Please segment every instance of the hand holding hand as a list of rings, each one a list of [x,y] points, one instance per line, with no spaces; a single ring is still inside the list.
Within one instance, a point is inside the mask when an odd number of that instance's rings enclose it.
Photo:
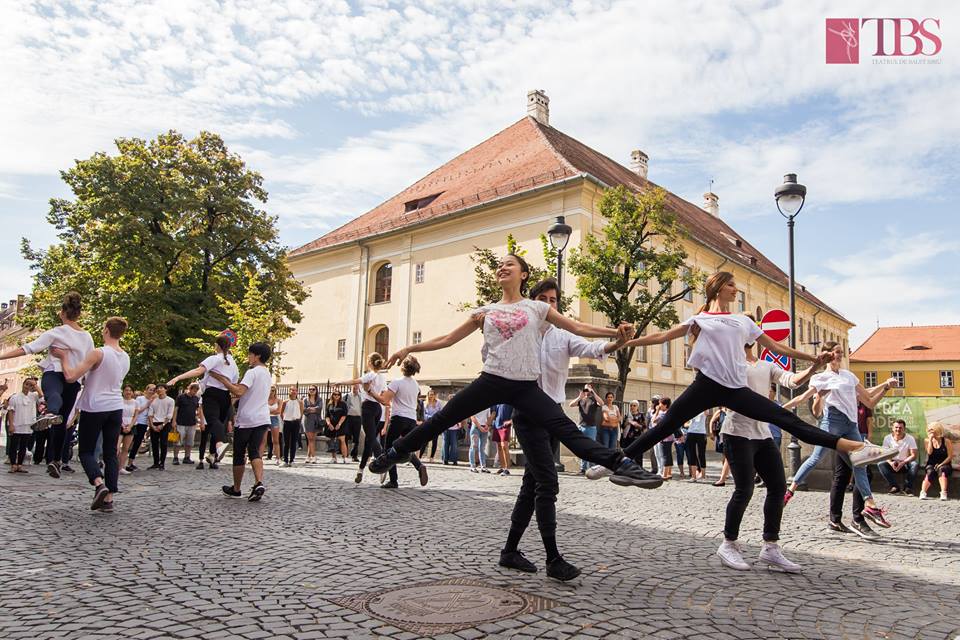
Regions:
[[[898,379],[894,377],[890,377],[883,383],[889,388],[894,388],[898,387]]]
[[[68,354],[68,350],[61,347],[51,346],[49,350],[49,354],[53,357],[62,360]]]
[[[228,384],[230,382],[228,378],[219,372],[212,370],[208,372],[210,376],[214,377],[215,379],[224,384]]]

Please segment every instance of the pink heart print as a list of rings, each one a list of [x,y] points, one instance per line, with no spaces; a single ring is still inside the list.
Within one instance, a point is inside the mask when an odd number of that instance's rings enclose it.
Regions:
[[[488,313],[486,317],[491,321],[505,340],[509,340],[515,334],[525,327],[529,320],[527,314],[521,310],[509,311],[511,312],[495,310]]]

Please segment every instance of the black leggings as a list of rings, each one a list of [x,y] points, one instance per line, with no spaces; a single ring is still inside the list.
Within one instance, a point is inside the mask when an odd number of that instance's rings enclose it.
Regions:
[[[81,388],[81,382],[67,383],[62,373],[50,370],[43,372],[40,383],[44,396],[48,413],[53,413],[62,417],[62,424],[50,426],[45,458],[47,463],[66,461],[66,445],[67,423]]]
[[[434,457],[436,453],[438,440],[439,436],[433,438],[430,444],[431,449],[429,457],[432,458]],[[426,451],[428,445],[424,444],[420,451],[420,457],[423,457]]]
[[[702,470],[706,468],[706,434],[692,433],[688,433],[686,439],[686,450],[689,466],[697,468]]]
[[[297,449],[301,423],[299,419],[295,420],[284,420],[282,430],[282,455],[284,462],[292,464],[294,461]]]
[[[8,435],[8,449],[7,451],[11,465],[22,465],[26,454],[27,447],[31,434],[27,433],[22,434],[14,433]]]
[[[737,540],[745,509],[753,496],[755,472],[765,483],[767,492],[763,508],[764,517],[763,532],[763,540],[767,542],[776,542],[779,538],[786,487],[786,481],[780,452],[773,440],[769,438],[760,440],[724,434],[724,446],[735,488],[727,505],[724,535],[727,540]]]
[[[90,483],[95,484],[96,477],[102,477],[107,488],[112,494],[117,492],[119,465],[117,445],[122,423],[122,408],[113,411],[99,412],[81,411],[79,418],[78,441],[78,456]],[[102,436],[103,472],[101,472],[95,453],[97,439]]]
[[[241,467],[245,465],[245,457],[252,461],[260,458],[260,446],[263,441],[264,436],[271,426],[267,424],[252,428],[234,428],[233,465]]]
[[[378,436],[378,431],[379,421],[382,414],[381,406],[378,402],[367,400],[361,404],[361,420],[364,437],[363,449],[360,461],[359,469],[364,469],[371,455],[378,456],[382,453],[382,449]]]
[[[395,440],[405,435],[417,427],[415,420],[398,416],[391,416],[390,421],[385,440],[385,446],[389,448]],[[392,483],[397,483],[398,477],[396,466],[392,466],[389,470],[389,478]],[[412,456],[410,462],[417,469],[421,468],[421,463],[416,456]]]
[[[836,449],[840,437],[806,423],[791,412],[781,407],[776,403],[746,387],[730,388],[719,384],[699,371],[694,380],[671,405],[666,414],[659,420],[658,424],[645,432],[623,452],[634,459],[675,431],[682,425],[700,413],[710,408],[722,406],[752,419],[773,424],[807,443],[832,449]]]
[[[146,424],[138,424],[133,425],[133,439],[128,454],[128,462],[131,462],[136,459],[138,453],[146,434],[148,428]]]
[[[231,405],[230,393],[226,390],[207,386],[202,396],[202,408],[205,424],[204,435],[210,440],[210,451],[215,456],[218,443],[226,441],[226,423],[228,419]],[[202,441],[201,443],[201,457],[202,455]]]
[[[155,466],[160,466],[164,465],[167,454],[168,446],[168,436],[171,430],[171,423],[168,422],[163,424],[161,429],[157,431],[155,425],[150,428],[150,437],[151,449]]]
[[[834,474],[830,492],[829,516],[831,521],[838,524],[841,520],[846,489],[853,474],[853,469],[850,465],[848,457],[843,455],[835,455]],[[863,522],[864,518],[862,514],[865,504],[864,498],[855,485],[853,489],[852,510],[852,517],[855,522]],[[868,478],[872,475],[867,466]]]

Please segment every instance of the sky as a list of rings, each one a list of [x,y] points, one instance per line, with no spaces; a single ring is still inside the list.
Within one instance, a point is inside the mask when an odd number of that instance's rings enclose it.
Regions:
[[[22,237],[43,248],[57,239],[46,219],[49,198],[70,196],[58,173],[98,151],[115,152],[115,138],[150,138],[172,128],[192,137],[202,130],[215,131],[265,179],[268,211],[278,217],[282,243],[294,248],[363,213],[450,159],[524,116],[527,90],[542,89],[550,96],[550,124],[626,165],[632,148],[650,155],[649,178],[697,205],[710,185],[719,196],[721,217],[781,267],[787,265],[787,233],[772,196],[784,173],[797,173],[809,194],[796,223],[797,279],[855,323],[850,345],[859,345],[878,326],[960,323],[960,227],[951,198],[960,172],[960,74],[958,66],[960,4],[947,2],[770,2],[647,1],[425,0],[411,2],[318,0],[113,2],[0,0],[0,301],[30,291],[30,270],[18,253]],[[934,18],[926,24],[943,42],[938,55],[899,59],[912,64],[875,64],[876,24],[861,27],[860,64],[825,64],[825,19],[877,17]],[[885,47],[893,51],[893,23],[887,23]]]

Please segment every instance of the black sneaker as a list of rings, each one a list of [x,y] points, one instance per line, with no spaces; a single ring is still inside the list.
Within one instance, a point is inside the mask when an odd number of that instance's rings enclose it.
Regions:
[[[498,565],[503,567],[529,573],[536,573],[538,570],[536,566],[524,556],[522,552],[518,550],[514,551],[507,551],[501,550]]]
[[[259,501],[263,496],[265,492],[265,487],[261,482],[257,482],[253,487],[247,501],[254,502]]]
[[[109,492],[107,488],[104,484],[100,484],[95,489],[95,495],[91,506],[91,510],[98,510],[103,504]]]
[[[175,465],[180,465],[180,461],[178,458],[174,457],[172,460],[172,464]]]
[[[581,570],[573,565],[565,561],[561,555],[553,560],[547,563],[547,573],[548,577],[564,582],[572,580],[580,576]]]
[[[129,462],[128,465],[128,470],[130,471],[134,471],[139,469],[139,467],[135,464],[133,462]]]
[[[148,467],[147,470],[158,470],[160,469],[160,465],[156,463]]]
[[[241,497],[241,492],[233,487],[233,485],[223,485],[222,490],[223,494],[229,497]]]
[[[61,477],[60,469],[57,463],[52,462],[47,464],[47,473],[52,477],[57,479]]]
[[[204,468],[204,463],[202,460],[198,462],[195,468],[197,470],[203,470]]]
[[[617,468],[609,479],[612,482],[620,486],[633,486],[650,489],[654,489],[660,487],[663,483],[663,479],[657,474],[647,471],[633,461],[624,460]]]
[[[215,470],[219,469],[219,465],[216,463],[210,463],[208,466],[209,469],[214,470]]]
[[[398,487],[398,483],[393,481],[389,481],[385,483],[380,485],[380,488],[385,489],[397,489]]]
[[[831,530],[840,533],[847,534],[852,533],[851,529],[844,524],[840,521],[837,522],[829,521],[828,526]]]
[[[420,485],[425,487],[428,483],[428,474],[427,469],[425,465],[421,463],[421,465],[418,470]]]
[[[124,470],[128,472],[128,473],[132,473],[133,472],[135,468],[132,464],[128,464],[128,465],[124,467]]]
[[[854,520],[851,524],[851,530],[863,539],[874,541],[879,540],[880,536],[867,524],[865,520],[858,521]]]
[[[186,465],[190,465],[193,464],[194,461],[192,459],[188,458],[184,458],[182,462],[182,464]]]
[[[60,467],[60,471],[63,472],[71,473],[75,473],[75,470],[72,469],[69,465],[70,464],[64,464]]]
[[[892,495],[901,493],[901,489],[897,486],[893,486],[889,489],[888,493]]]
[[[104,513],[113,513],[114,509],[113,501],[108,502],[104,502],[98,509],[99,512]]]
[[[369,468],[372,473],[385,473],[391,468],[398,464],[404,463],[409,461],[410,457],[410,453],[400,453],[392,447],[369,463]]]

